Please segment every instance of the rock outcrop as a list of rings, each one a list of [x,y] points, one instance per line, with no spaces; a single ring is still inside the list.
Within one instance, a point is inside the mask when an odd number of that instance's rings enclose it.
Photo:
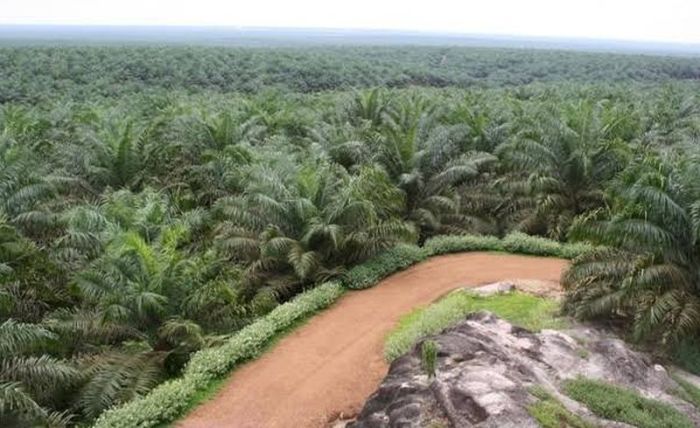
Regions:
[[[474,427],[523,428],[540,426],[528,412],[528,407],[536,401],[531,388],[536,385],[545,390],[571,412],[603,426],[623,427],[628,425],[598,419],[585,407],[560,392],[563,381],[581,376],[603,380],[638,391],[641,395],[666,402],[687,415],[699,427],[700,416],[694,407],[671,393],[677,386],[663,367],[653,364],[647,355],[631,350],[623,341],[595,330],[581,327],[565,332],[549,330],[533,333],[513,325],[487,312],[480,312],[470,316],[464,321],[429,339],[439,344],[435,378],[429,378],[421,364],[421,342],[409,353],[394,361],[387,376],[379,388],[368,400],[355,422],[348,425],[353,428],[408,427]]]

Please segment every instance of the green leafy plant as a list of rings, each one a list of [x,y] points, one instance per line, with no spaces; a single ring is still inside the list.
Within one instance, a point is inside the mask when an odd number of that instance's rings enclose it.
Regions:
[[[428,375],[430,378],[435,377],[436,373],[437,358],[439,349],[439,345],[435,341],[429,340],[424,340],[421,345],[421,362],[423,369]]]
[[[222,220],[217,230],[217,244],[221,252],[229,254],[232,259],[249,263],[246,274],[252,286],[266,288],[282,297],[289,297],[305,286],[338,276],[346,266],[365,259],[398,243],[414,240],[414,229],[405,222],[387,218],[386,213],[391,212],[393,206],[401,203],[401,195],[387,187],[380,174],[373,174],[370,170],[353,177],[333,165],[323,165],[317,168],[303,167],[292,171],[288,176],[268,170],[254,172],[255,185],[245,197],[221,200],[216,208],[221,214]],[[371,190],[375,192],[380,188],[386,189],[380,200],[370,195]]]
[[[565,239],[569,226],[576,216],[604,205],[602,188],[624,166],[628,147],[619,139],[626,129],[620,125],[626,123],[619,118],[625,116],[625,111],[612,110],[602,103],[594,104],[586,100],[581,100],[575,105],[565,105],[562,116],[558,117],[547,112],[551,105],[544,104],[543,109],[526,118],[517,137],[497,149],[502,160],[521,172],[522,182],[511,183],[514,189],[521,189],[534,197],[535,205],[533,212],[522,221],[523,229],[531,233],[543,233],[557,240]]]

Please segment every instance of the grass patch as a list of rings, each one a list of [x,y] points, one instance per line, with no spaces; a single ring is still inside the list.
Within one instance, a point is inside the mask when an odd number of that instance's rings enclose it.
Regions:
[[[545,328],[562,328],[567,325],[566,320],[557,316],[559,305],[556,301],[518,292],[488,296],[479,296],[463,291],[457,291],[448,295],[436,303],[424,308],[417,309],[401,318],[397,326],[387,337],[385,344],[385,356],[388,361],[392,361],[409,350],[420,338],[433,334],[437,334],[445,328],[463,319],[467,314],[481,310],[488,310],[501,317],[519,326],[535,331]]]
[[[539,424],[543,428],[595,428],[598,426],[585,420],[579,416],[571,412],[541,387],[534,387],[530,389],[530,393],[537,397],[538,401],[527,408],[528,412]]]
[[[195,395],[191,399],[188,404],[183,411],[183,417],[187,415],[193,409],[203,403],[213,398],[221,389],[224,385],[229,379],[229,376],[214,380],[209,383],[206,388],[197,391]],[[167,425],[161,425],[164,426],[169,426]]]
[[[567,395],[585,405],[594,413],[603,418],[626,423],[641,428],[690,428],[694,426],[688,417],[671,406],[662,402],[645,398],[631,390],[600,381],[583,378],[578,378],[564,383],[564,390]]]

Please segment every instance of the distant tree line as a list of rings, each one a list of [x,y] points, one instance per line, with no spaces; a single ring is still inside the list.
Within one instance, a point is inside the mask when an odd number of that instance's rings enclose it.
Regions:
[[[0,102],[22,102],[37,103],[58,97],[71,100],[85,100],[164,90],[192,93],[201,91],[254,93],[270,87],[298,92],[310,92],[382,86],[396,88],[415,86],[468,88],[473,87],[512,87],[539,82],[570,82],[589,83],[636,82],[657,83],[678,80],[696,80],[700,78],[700,58],[664,57],[558,51],[486,49],[454,47],[414,47],[410,46],[275,48],[172,47],[6,47],[0,48]]]

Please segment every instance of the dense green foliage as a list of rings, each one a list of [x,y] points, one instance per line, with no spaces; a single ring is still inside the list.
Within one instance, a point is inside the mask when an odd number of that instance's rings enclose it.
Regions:
[[[581,402],[595,414],[605,419],[623,422],[641,428],[677,428],[694,426],[693,422],[685,415],[669,405],[656,400],[647,399],[633,391],[600,381],[583,378],[577,378],[566,383],[564,388],[567,395],[576,400]]]
[[[276,320],[286,301],[331,279],[359,289],[433,254],[481,249],[578,258],[566,281],[569,290],[568,309],[580,317],[613,317],[645,338],[661,336],[670,341],[697,336],[699,323],[697,141],[700,131],[697,99],[699,59],[552,52],[428,47],[388,47],[263,49],[183,47],[0,48],[0,375],[0,425],[66,425],[92,422],[108,408],[132,402],[101,421],[134,421],[146,425],[170,420],[206,384],[257,352],[287,321]],[[605,245],[605,250],[564,242],[573,238]],[[293,319],[324,305],[311,304]]]
[[[430,255],[439,255],[453,253],[475,251],[505,251],[502,240],[495,236],[487,235],[439,235],[431,238],[425,243],[424,248]]]
[[[453,324],[464,319],[466,315],[482,310],[487,310],[519,326],[535,331],[547,328],[560,328],[566,326],[566,321],[558,316],[558,305],[556,301],[518,292],[488,296],[479,296],[467,291],[456,291],[448,295],[432,305],[415,310],[401,318],[397,326],[386,338],[384,352],[387,360],[391,361],[406,353],[422,338],[428,335],[436,334]]]

